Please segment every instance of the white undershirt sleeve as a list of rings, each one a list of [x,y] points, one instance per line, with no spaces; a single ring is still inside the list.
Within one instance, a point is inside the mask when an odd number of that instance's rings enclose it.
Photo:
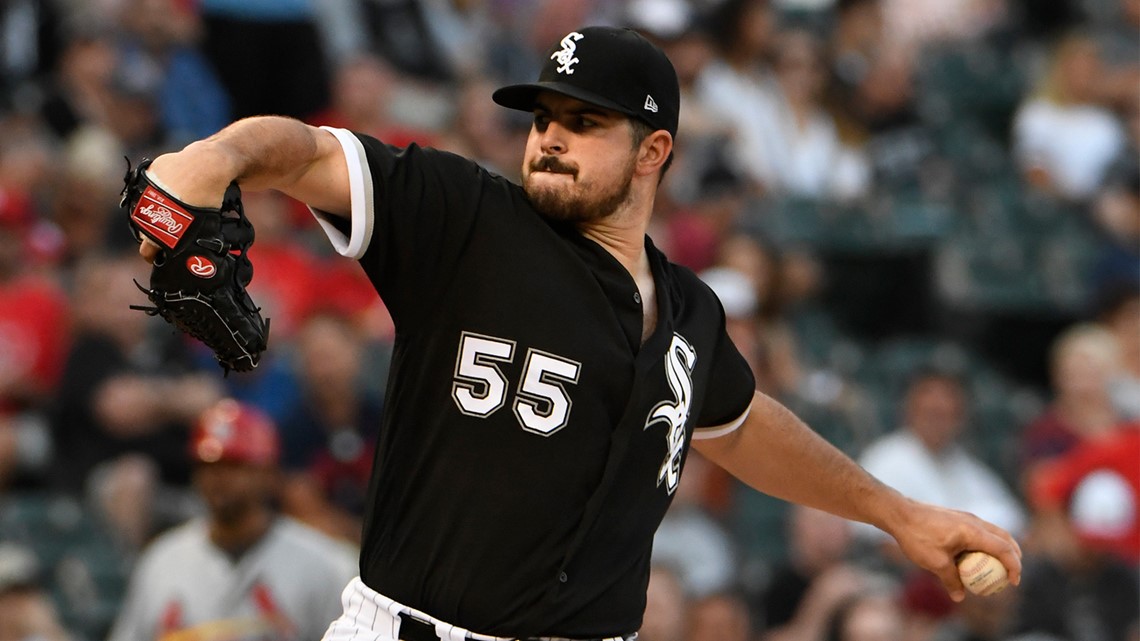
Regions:
[[[360,259],[366,252],[372,237],[374,222],[374,195],[372,178],[363,144],[355,135],[345,129],[321,127],[334,135],[340,144],[344,153],[349,173],[351,204],[350,218],[351,222],[350,235],[346,236],[330,219],[331,215],[315,208],[309,207],[337,252],[343,256],[354,259]]]
[[[716,426],[702,427],[694,429],[692,440],[703,440],[717,438],[728,434],[736,430],[745,422],[751,411],[751,404],[750,404],[739,417],[727,423]]]

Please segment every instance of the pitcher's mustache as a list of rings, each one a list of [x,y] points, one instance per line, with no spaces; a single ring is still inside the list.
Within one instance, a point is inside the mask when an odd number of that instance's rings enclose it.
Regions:
[[[532,172],[548,171],[548,172],[568,174],[576,177],[577,173],[577,167],[564,163],[555,156],[544,156],[536,161],[531,162],[529,167]]]

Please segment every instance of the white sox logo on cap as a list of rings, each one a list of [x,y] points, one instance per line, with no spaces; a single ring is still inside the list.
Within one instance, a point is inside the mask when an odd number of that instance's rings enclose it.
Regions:
[[[575,42],[584,38],[583,35],[577,32],[571,32],[564,37],[560,43],[562,48],[551,55],[550,59],[556,60],[560,64],[556,72],[570,75],[574,73],[572,66],[580,60],[574,56],[576,50],[576,46]]]
[[[544,62],[537,82],[510,85],[497,89],[491,97],[501,106],[531,112],[541,91],[553,92],[639,119],[656,130],[663,129],[676,136],[680,101],[679,83],[673,65],[661,49],[632,29],[590,26],[569,32],[551,47]]]

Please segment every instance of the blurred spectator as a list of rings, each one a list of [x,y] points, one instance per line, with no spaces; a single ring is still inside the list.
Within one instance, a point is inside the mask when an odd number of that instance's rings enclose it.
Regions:
[[[1108,103],[1122,109],[1134,106],[1138,99],[1135,89],[1140,80],[1140,3],[1136,0],[1119,0],[1115,2],[1104,2],[1099,5],[1106,10],[1098,21],[1094,15],[1093,36],[1100,46],[1101,57],[1106,66],[1105,73],[1100,79],[1103,96]]]
[[[1078,24],[1085,16],[1085,9],[1098,4],[1103,5],[1108,3],[1087,2],[1083,0],[1056,0],[1052,2],[1044,3],[1034,0],[1014,0],[1018,25],[1024,33],[1023,39],[1043,39],[1053,37],[1070,29],[1074,24]]]
[[[840,140],[849,145],[863,150],[878,188],[910,187],[920,180],[924,170],[936,156],[932,132],[920,118],[915,102],[916,95],[915,76],[917,61],[891,42],[883,16],[883,0],[845,0],[839,3],[834,32],[830,41],[829,61],[831,76],[826,103],[836,122]]]
[[[983,597],[967,594],[965,600],[956,606],[956,614],[937,631],[930,641],[1054,641],[1047,638],[1022,636],[1014,637],[1012,633],[1016,622],[1016,616],[1022,597],[1021,591],[1016,589],[1007,589],[998,593]]]
[[[794,617],[782,626],[768,627],[761,637],[762,641],[817,641],[821,639],[835,639],[848,640],[847,636],[829,636],[831,630],[845,629],[850,607],[853,599],[877,596],[881,588],[879,578],[853,566],[842,564],[832,567],[816,577],[809,586],[798,606]],[[866,640],[882,641],[875,637],[870,637]],[[859,641],[863,641],[864,637],[858,637]]]
[[[119,140],[128,158],[146,158],[156,156],[168,146],[167,131],[162,127],[160,108],[160,85],[155,77],[133,76],[119,68],[113,75],[105,97],[107,106],[103,125]]]
[[[329,71],[325,51],[322,46],[312,0],[201,0],[197,4],[201,12],[205,34],[202,47],[232,101],[232,117],[236,119],[254,115],[271,114],[305,118],[315,113],[327,104],[329,89]]]
[[[319,266],[323,297],[318,309],[345,316],[362,334],[366,340],[391,345],[395,335],[394,323],[387,308],[375,293],[375,287],[357,264],[344,260],[338,256],[332,256],[322,261]],[[387,362],[379,360],[370,364],[378,370],[373,372],[378,390],[382,389],[387,370]]]
[[[58,487],[78,496],[88,489],[102,502],[102,508],[116,524],[126,543],[138,546],[157,524],[151,522],[153,505],[144,499],[158,490],[153,484],[157,480],[174,487],[185,486],[190,473],[185,454],[186,428],[195,416],[219,397],[217,377],[198,374],[180,365],[177,345],[165,346],[148,336],[149,316],[129,308],[146,300],[132,281],[146,282],[145,265],[134,256],[89,259],[78,267],[74,300],[75,337],[65,362],[51,421],[56,453],[53,470]],[[120,491],[139,495],[127,499]]]
[[[690,451],[686,459],[684,472],[673,502],[654,536],[652,560],[654,564],[673,568],[687,597],[697,598],[728,588],[736,579],[738,562],[734,545],[726,529],[716,521],[703,505],[702,500],[710,490],[709,483],[721,471],[694,451]]]
[[[455,114],[449,129],[443,136],[438,147],[473,159],[489,171],[518,180],[522,162],[520,151],[524,145],[516,143],[518,138],[526,136],[526,130],[516,127],[512,128],[506,113],[494,104],[490,97],[497,85],[486,78],[474,77],[465,81],[459,89]]]
[[[58,382],[69,337],[67,299],[56,281],[39,269],[36,243],[44,223],[37,221],[32,199],[34,187],[39,184],[48,158],[43,148],[36,143],[33,132],[16,127],[11,123],[0,123],[0,131],[6,135],[0,144],[0,488],[15,484],[38,483],[50,462],[51,442],[43,414]]]
[[[851,598],[837,609],[829,622],[827,634],[823,638],[827,641],[905,641],[905,616],[893,594],[877,591],[870,591]]]
[[[380,426],[381,403],[364,388],[363,365],[366,347],[358,331],[343,316],[319,313],[308,320],[297,337],[296,365],[302,385],[300,405],[295,414],[282,423],[283,465],[288,475],[282,498],[285,511],[330,535],[356,542],[360,540],[366,490],[372,465],[376,434]]]
[[[421,0],[417,3],[423,12],[426,30],[443,59],[446,66],[456,78],[476,76],[486,71],[488,43],[487,35],[493,32],[491,2],[484,0]]]
[[[630,27],[636,29],[660,47],[671,60],[677,73],[681,96],[680,122],[677,134],[683,138],[682,151],[693,146],[695,142],[711,137],[724,144],[730,131],[714,114],[702,100],[698,84],[702,72],[713,59],[714,48],[706,29],[700,22],[695,10],[687,0],[629,0],[623,20]]]
[[[861,195],[867,190],[869,177],[866,159],[841,141],[833,119],[821,106],[827,79],[823,43],[805,29],[783,32],[778,38],[774,56],[775,86],[768,100],[750,106],[756,146],[747,146],[741,157],[742,166],[769,191],[812,198],[848,200]]]
[[[40,120],[33,116],[6,115],[0,112],[0,222],[22,241],[34,241],[35,237],[28,234],[38,231],[40,201],[51,189],[53,164],[58,160]],[[31,263],[35,256],[30,254],[23,257],[25,263]],[[29,242],[23,249],[35,249]]]
[[[756,289],[753,284],[753,280],[734,267],[714,267],[700,273],[700,277],[715,293],[725,311],[726,328],[731,339],[757,376],[762,370],[761,357],[762,353]]]
[[[1066,641],[1134,641],[1140,620],[1140,566],[1105,550],[1105,533],[1119,527],[1129,498],[1133,501],[1131,519],[1135,514],[1135,494],[1122,479],[1094,472],[1079,484],[1062,510],[1048,509],[1038,513],[1033,545],[1023,562],[1020,605],[1015,628],[1018,632],[1051,634]],[[1133,457],[1127,464],[1134,469],[1136,462]],[[1047,505],[1058,505],[1053,499]]]
[[[288,209],[288,199],[280,193],[271,191],[243,192],[244,209],[256,231],[256,239],[249,249],[249,257],[254,266],[254,275],[249,287],[250,295],[262,309],[263,316],[272,319],[272,329],[275,336],[289,340],[316,306],[321,293],[322,284],[319,277],[316,256],[301,242],[296,230],[291,227]]]
[[[425,14],[430,13],[436,27],[443,28],[442,22],[448,17],[456,17],[457,13],[447,12],[443,7],[414,0],[358,0],[371,48],[402,72],[430,81],[452,81],[456,79],[460,70],[469,71],[469,67],[454,68],[451,63],[456,60],[445,53],[446,47],[441,47],[434,37]],[[469,64],[479,58],[479,48],[465,52],[471,57],[465,62]],[[459,3],[457,10],[462,12],[466,3]]]
[[[65,279],[69,280],[75,267],[86,257],[114,251],[134,249],[135,241],[129,233],[124,234],[118,204],[127,149],[114,133],[102,125],[84,124],[69,137],[62,150],[61,165],[54,174],[51,193],[45,200],[46,214],[51,223],[53,235],[48,253],[52,264],[60,268]]]
[[[747,185],[742,174],[732,169],[723,151],[714,146],[700,158],[696,158],[691,151],[684,151],[677,159],[675,171],[666,175],[667,186],[663,191],[662,199],[664,203],[651,221],[649,233],[672,261],[699,272],[712,267],[716,260],[720,246],[740,221],[746,205]]]
[[[1066,453],[1080,443],[1100,437],[1116,426],[1122,419],[1111,400],[1109,383],[1118,366],[1120,357],[1119,346],[1106,329],[1090,324],[1081,324],[1069,328],[1054,340],[1050,356],[1050,369],[1053,399],[1046,411],[1023,429],[1019,440],[1021,475],[1031,474],[1036,464]]]
[[[709,21],[710,38],[717,48],[716,57],[703,68],[695,85],[700,102],[713,111],[713,117],[723,120],[731,132],[730,144],[733,167],[747,174],[753,181],[768,174],[767,165],[772,159],[755,157],[760,150],[765,148],[762,129],[757,125],[755,113],[772,102],[775,82],[769,59],[774,44],[775,15],[767,0],[727,0],[716,7]],[[760,166],[749,165],[758,159]]]
[[[1140,288],[1140,96],[1124,113],[1130,142],[1121,152],[1111,167],[1093,206],[1093,219],[1103,233],[1104,239],[1091,270],[1090,282],[1094,290],[1126,283]]]
[[[83,124],[102,124],[107,122],[111,79],[118,63],[117,51],[109,33],[95,24],[77,25],[68,36],[51,79],[45,83],[45,96],[40,109],[44,121],[59,139],[65,139]]]
[[[391,102],[400,91],[403,81],[400,75],[384,60],[370,54],[359,54],[340,62],[334,73],[331,100],[327,108],[309,118],[311,124],[343,128],[373,136],[395,146],[402,147],[414,142],[424,145],[433,145],[436,133],[402,125],[397,122],[392,112]]]
[[[758,351],[754,351],[754,371],[757,378],[757,387],[762,391],[784,399],[795,392],[802,374],[794,336],[781,313],[781,296],[782,274],[779,256],[774,248],[747,234],[735,233],[724,239],[720,245],[716,265],[733,270],[746,277],[753,290],[758,342]],[[744,345],[740,351],[748,358]]]
[[[278,487],[277,465],[279,449],[275,426],[260,411],[225,399],[204,412],[192,432],[189,456],[195,462],[194,483],[206,506],[207,513],[163,534],[145,551],[134,570],[126,600],[108,640],[113,641],[148,641],[174,635],[206,641],[265,638],[289,640],[318,639],[341,611],[339,595],[344,585],[356,574],[355,557],[349,549],[288,518],[277,515],[270,505]]]
[[[1114,337],[1119,353],[1119,369],[1109,384],[1109,392],[1114,408],[1124,418],[1133,420],[1140,419],[1140,284],[1127,282],[1103,288],[1098,301],[1098,321]]]
[[[50,597],[41,584],[39,561],[31,550],[17,544],[0,542],[0,641],[68,641],[70,638],[59,619]]]
[[[1037,188],[1070,200],[1086,200],[1093,196],[1103,180],[1111,162],[1123,148],[1126,142],[1124,130],[1113,113],[1100,104],[1101,92],[1097,84],[1103,73],[1103,64],[1100,60],[1096,41],[1086,35],[1067,36],[1057,45],[1048,70],[1037,93],[1020,106],[1014,125],[1013,152],[1028,183]]]
[[[52,69],[60,52],[63,26],[60,13],[55,3],[32,0],[8,0],[0,5],[0,41],[5,44],[0,50],[0,110],[30,111],[39,93],[37,85]]]
[[[49,396],[58,378],[67,344],[67,302],[58,283],[37,269],[33,244],[39,227],[31,190],[43,180],[39,177],[49,156],[32,140],[22,140],[35,134],[0,124],[0,132],[6,136],[0,146],[0,417],[40,406]]]
[[[960,607],[949,596],[937,577],[930,573],[918,569],[906,574],[903,580],[900,602],[905,614],[906,622],[905,641],[950,641],[941,639],[943,635],[957,634],[959,630],[958,621],[954,616]],[[1009,619],[1008,607],[1001,615],[1005,621]],[[973,625],[963,626],[972,631]],[[986,641],[1001,641],[996,639]]]
[[[1071,516],[1073,531],[1085,548],[1106,552],[1134,565],[1140,564],[1140,423],[1134,422],[1120,426],[1108,434],[1077,446],[1066,454],[1039,466],[1029,480],[1028,491],[1030,502],[1042,515],[1038,518],[1057,522],[1067,510]]]
[[[742,594],[732,591],[720,591],[697,600],[691,605],[689,626],[686,641],[751,641],[753,633],[750,615],[747,601]]]
[[[967,451],[961,442],[962,432],[970,414],[970,400],[962,383],[956,376],[933,370],[921,370],[910,377],[902,403],[901,424],[899,428],[873,442],[858,459],[861,465],[881,481],[914,499],[973,513],[1017,536],[1023,531],[1025,511],[997,473]],[[886,537],[870,526],[860,525],[857,531],[863,538],[890,543]]]
[[[1007,15],[1007,0],[885,0],[884,5],[884,15],[886,20],[887,32],[893,43],[913,55],[919,53],[923,49],[943,42],[976,38],[1004,20]]]
[[[819,263],[809,251],[797,247],[782,253],[748,234],[737,233],[728,235],[720,244],[714,274],[729,272],[745,276],[753,289],[754,313],[730,320],[730,329],[740,351],[753,367],[759,389],[805,411],[812,411],[815,419],[827,420],[837,432],[828,436],[848,440],[840,447],[866,442],[879,428],[871,402],[859,387],[844,380],[826,364],[810,370],[804,358],[804,341],[814,340],[817,351],[828,350],[834,334],[824,312],[813,303],[819,292],[821,279]],[[731,291],[740,287],[739,277],[724,279],[717,276],[713,282],[720,282],[732,300],[740,302],[749,299]],[[825,429],[825,425],[815,424],[817,430]],[[798,330],[799,326],[807,329],[803,335]]]
[[[787,523],[789,548],[787,562],[775,569],[761,599],[763,624],[775,639],[816,639],[831,608],[862,586],[859,572],[846,564],[852,541],[849,522],[828,513],[803,506],[793,505],[788,514]]]
[[[193,5],[179,0],[127,0],[119,7],[122,36],[119,41],[120,62],[117,74],[131,78],[132,82],[150,86],[157,102],[159,119],[168,143],[179,148],[192,141],[211,135],[230,122],[229,98],[212,68],[195,46],[201,31],[201,23]]]
[[[595,9],[618,8],[620,4],[598,0],[580,0],[576,2],[565,2],[554,0],[476,0],[484,2],[489,9],[493,25],[488,33],[484,34],[487,59],[486,73],[507,83],[528,81],[536,76],[552,42],[558,42],[565,34],[584,25],[601,23],[594,20]]]
[[[884,22],[882,6],[882,0],[843,0],[837,3],[834,28],[829,41],[831,62],[834,74],[841,83],[856,86],[880,56],[886,45],[884,41]]]
[[[1140,61],[1140,4],[1137,0],[1109,0],[1104,2],[1086,3],[1086,9],[1091,22],[1098,27],[1097,37],[1105,45],[1104,52],[1106,61],[1113,65],[1135,65]]]
[[[679,578],[668,566],[654,565],[651,570],[647,591],[647,600],[642,626],[637,635],[637,641],[684,641],[689,619],[689,603]]]

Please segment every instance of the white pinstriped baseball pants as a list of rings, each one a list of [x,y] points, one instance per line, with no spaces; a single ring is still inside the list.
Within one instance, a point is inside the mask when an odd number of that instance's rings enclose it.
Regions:
[[[321,641],[399,641],[400,614],[409,615],[421,621],[432,623],[440,641],[514,641],[513,639],[480,634],[446,623],[417,610],[401,604],[371,589],[359,577],[352,579],[342,594],[343,614],[330,624]],[[598,641],[635,641],[636,634],[630,637],[611,637]],[[571,641],[552,638],[547,641]]]

